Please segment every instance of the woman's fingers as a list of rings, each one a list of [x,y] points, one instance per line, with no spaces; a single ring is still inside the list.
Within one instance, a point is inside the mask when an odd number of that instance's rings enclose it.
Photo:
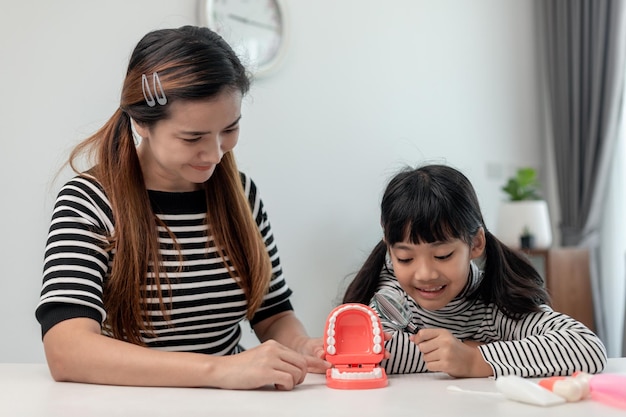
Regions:
[[[305,356],[307,363],[307,371],[313,373],[325,373],[328,368],[332,367],[330,363],[318,357],[310,356]]]
[[[294,386],[303,382],[307,372],[308,366],[308,358],[274,341],[268,341],[260,345],[267,349],[268,349],[268,355],[272,358],[271,367],[280,373],[291,375],[293,383],[291,385],[290,390]],[[279,385],[285,385],[283,382]]]

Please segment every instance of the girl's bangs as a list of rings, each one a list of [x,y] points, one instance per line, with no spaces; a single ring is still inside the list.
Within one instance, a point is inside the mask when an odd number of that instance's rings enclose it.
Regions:
[[[432,198],[421,198],[407,199],[399,210],[395,210],[384,222],[384,231],[387,242],[392,245],[399,242],[409,242],[413,244],[443,242],[455,239],[463,239],[463,235],[459,232],[460,228],[454,226],[451,222],[455,220],[455,214],[440,201],[436,200]]]

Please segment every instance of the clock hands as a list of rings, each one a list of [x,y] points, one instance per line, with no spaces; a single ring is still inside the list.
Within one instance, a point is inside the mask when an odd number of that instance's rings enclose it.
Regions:
[[[228,14],[228,18],[238,21],[242,23],[250,25],[269,30],[277,32],[278,30],[275,26],[252,20],[249,19],[245,17],[233,14]]]

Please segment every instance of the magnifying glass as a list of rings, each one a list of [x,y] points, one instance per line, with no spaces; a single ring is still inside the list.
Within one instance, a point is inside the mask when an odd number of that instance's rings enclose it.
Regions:
[[[414,334],[419,328],[412,323],[412,314],[409,308],[406,298],[401,295],[403,294],[387,289],[382,289],[374,294],[373,299],[373,303],[380,314],[391,326],[400,331],[407,331]]]

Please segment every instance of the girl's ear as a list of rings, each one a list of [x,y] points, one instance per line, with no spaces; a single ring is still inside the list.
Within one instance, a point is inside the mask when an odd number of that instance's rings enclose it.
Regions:
[[[481,257],[483,255],[486,245],[486,238],[484,228],[480,227],[478,231],[474,237],[472,241],[471,252],[471,258],[473,259]]]

